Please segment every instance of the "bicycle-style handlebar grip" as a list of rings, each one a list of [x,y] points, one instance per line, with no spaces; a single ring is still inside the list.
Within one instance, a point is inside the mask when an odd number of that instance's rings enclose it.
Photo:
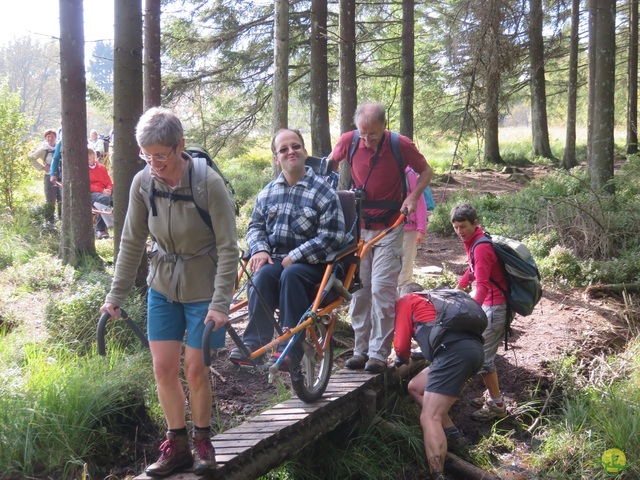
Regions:
[[[210,342],[212,331],[215,326],[215,322],[212,321],[205,324],[205,328],[203,333],[202,346],[203,362],[205,366],[211,366]],[[242,341],[241,337],[237,333],[236,331],[230,323],[226,323],[224,326],[227,331],[234,342],[245,356],[248,357],[251,355],[251,351],[248,350]]]
[[[98,347],[98,353],[102,356],[106,355],[106,346],[105,341],[106,325],[107,321],[111,318],[108,312],[105,312],[100,318],[98,322],[96,335]],[[132,320],[128,315],[124,309],[120,308],[121,317],[141,342],[145,348],[149,348],[148,340],[144,333],[140,329]]]

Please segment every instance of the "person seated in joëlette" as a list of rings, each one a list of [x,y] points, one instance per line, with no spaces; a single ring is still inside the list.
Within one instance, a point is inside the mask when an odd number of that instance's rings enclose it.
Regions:
[[[255,275],[248,299],[249,322],[243,336],[244,343],[251,353],[273,340],[274,328],[274,312],[278,308],[281,327],[294,328],[309,307],[314,288],[321,280],[326,266],[322,263],[328,254],[340,247],[345,236],[345,222],[337,193],[324,180],[305,165],[307,154],[301,133],[295,130],[282,129],[276,132],[272,142],[273,160],[283,171],[258,194],[247,231],[246,238],[250,254],[249,267]],[[281,364],[282,368],[289,369],[289,362],[298,362],[303,356],[303,346],[297,343]],[[252,364],[237,347],[230,352],[231,361],[238,364]],[[268,362],[269,367],[277,361],[286,345],[282,344]]]

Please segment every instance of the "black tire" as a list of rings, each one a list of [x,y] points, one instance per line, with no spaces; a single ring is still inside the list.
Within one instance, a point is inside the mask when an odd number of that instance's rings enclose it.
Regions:
[[[303,343],[305,352],[299,366],[291,371],[291,376],[292,386],[299,399],[306,403],[311,403],[321,398],[327,387],[332,372],[333,364],[333,344],[332,339],[322,355],[318,355],[314,346],[309,343],[305,337]],[[318,322],[311,327],[319,338],[319,342],[323,345],[327,342],[327,326],[320,322]],[[333,316],[331,321],[334,321]]]

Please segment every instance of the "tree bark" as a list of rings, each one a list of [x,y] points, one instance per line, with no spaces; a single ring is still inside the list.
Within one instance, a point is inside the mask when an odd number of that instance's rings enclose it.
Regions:
[[[339,28],[340,34],[339,57],[340,113],[340,120],[341,134],[356,129],[352,119],[357,107],[356,51],[355,11],[356,7],[355,0],[339,0]],[[339,189],[348,189],[351,179],[350,167],[344,160],[340,165],[340,172]]]
[[[328,71],[327,48],[327,0],[312,0],[311,11],[311,29],[310,84],[310,100],[311,106],[310,119],[311,141],[312,146],[311,151],[314,156],[322,157],[329,154],[331,150],[328,98]]]
[[[501,16],[499,0],[491,0],[486,14],[483,18],[485,25],[482,31],[486,32],[487,42],[486,62],[485,109],[484,160],[492,163],[503,164],[504,162],[500,154],[499,143],[499,101],[501,74],[500,47],[501,23]]]
[[[78,265],[85,254],[95,255],[95,243],[91,218],[91,207],[87,156],[86,87],[84,60],[84,20],[82,0],[59,0],[60,20],[60,46],[62,114],[62,122],[64,129],[62,149],[64,165],[63,176],[63,204],[61,250],[61,256],[64,263]]]
[[[570,49],[569,56],[569,74],[567,92],[567,118],[565,147],[562,166],[568,170],[578,165],[576,157],[576,134],[577,112],[578,51],[579,47],[579,35],[580,17],[579,13],[580,5],[580,0],[572,0]]]
[[[549,139],[546,101],[545,64],[543,33],[543,23],[542,0],[530,0],[529,36],[530,40],[530,70],[531,108],[533,153],[534,157],[541,157],[553,159]]]
[[[638,153],[638,142],[637,123],[638,113],[637,109],[638,99],[638,88],[637,84],[638,80],[638,0],[630,0],[629,9],[629,39],[628,62],[627,112],[627,139],[626,154],[630,155]]]
[[[114,153],[112,159],[114,183],[114,256],[117,257],[123,224],[129,201],[129,188],[133,178],[143,165],[138,157],[139,149],[134,135],[135,127],[143,109],[142,44],[142,7],[141,0],[115,0],[114,87]],[[146,258],[143,258],[135,283],[142,286],[146,273]]]
[[[288,76],[289,54],[289,5],[287,0],[275,0],[274,39],[274,75],[273,79],[272,118],[272,130],[274,133],[279,129],[288,127]]]
[[[614,145],[614,102],[615,80],[615,0],[595,0],[597,10],[595,21],[597,34],[595,40],[594,89],[592,132],[590,160],[588,166],[591,188],[595,191],[602,190],[609,193],[613,193],[614,187],[610,181],[613,177]]]
[[[160,53],[161,43],[161,31],[160,27],[161,5],[160,0],[145,0],[144,23],[144,75],[143,79],[144,83],[144,110],[161,105],[161,57]]]
[[[588,63],[589,67],[588,76],[588,109],[587,132],[587,165],[592,164],[592,147],[593,125],[595,98],[595,60],[597,29],[596,21],[597,7],[598,0],[587,0],[589,8],[589,22],[588,29],[589,33],[588,42]]]
[[[413,119],[414,113],[415,68],[414,51],[415,46],[414,29],[414,12],[415,4],[414,0],[403,0],[402,5],[402,44],[401,48],[402,52],[402,77],[400,107],[400,131],[399,133],[413,139],[414,131],[414,123]]]

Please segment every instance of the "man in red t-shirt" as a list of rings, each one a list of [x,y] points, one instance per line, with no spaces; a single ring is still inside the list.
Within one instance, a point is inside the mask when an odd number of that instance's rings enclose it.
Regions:
[[[372,239],[394,222],[405,208],[411,214],[417,210],[417,203],[431,179],[432,171],[424,157],[409,138],[400,135],[399,145],[404,164],[401,171],[392,150],[389,132],[386,128],[385,108],[381,105],[368,103],[358,108],[354,116],[354,122],[359,132],[359,141],[352,158],[348,159],[354,132],[348,132],[342,135],[329,157],[338,162],[345,160],[350,161],[352,184],[353,188],[364,192],[366,198],[363,204],[366,223],[362,223],[362,238],[366,242]],[[345,363],[348,369],[362,369],[374,373],[380,373],[386,370],[393,334],[398,276],[402,266],[403,246],[403,228],[398,228],[385,237],[361,259],[360,267],[361,289],[354,293],[349,310],[355,335],[354,355]],[[404,168],[408,164],[419,175],[415,189],[403,199]],[[397,207],[392,209],[376,208],[370,202],[390,202]]]
[[[92,148],[88,148],[88,159],[90,182],[91,204],[98,203],[110,207],[112,200],[113,183],[105,166],[96,161],[96,153]],[[98,216],[96,223],[96,237],[100,239],[109,237],[108,229],[102,214]]]
[[[455,232],[463,242],[469,262],[469,267],[459,280],[458,289],[469,290],[475,280],[474,300],[484,309],[488,319],[488,325],[483,334],[485,359],[484,365],[479,372],[487,389],[483,397],[472,399],[471,404],[482,409],[471,414],[471,418],[478,421],[488,421],[505,417],[508,413],[500,392],[498,376],[494,360],[501,341],[505,334],[507,315],[506,299],[502,292],[508,290],[508,285],[496,254],[491,244],[486,242],[478,244],[473,251],[473,265],[471,255],[471,250],[476,241],[485,235],[479,223],[476,210],[469,204],[459,204],[452,209],[450,217]]]

